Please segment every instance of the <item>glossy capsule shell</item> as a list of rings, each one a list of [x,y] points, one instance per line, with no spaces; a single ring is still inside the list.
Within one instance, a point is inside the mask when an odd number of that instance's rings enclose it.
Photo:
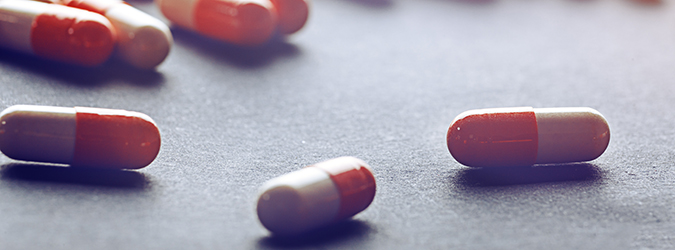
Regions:
[[[160,136],[158,128],[152,119],[144,114],[130,111],[111,109],[80,107],[71,108],[63,107],[23,105],[15,105],[4,110],[0,115],[0,151],[8,157],[18,160],[68,164],[79,167],[118,169],[135,169],[142,168],[148,165],[154,160],[160,149]]]
[[[198,32],[216,39],[239,45],[250,46],[255,46],[260,45],[268,41],[276,28],[277,20],[276,12],[272,3],[268,0],[156,0],[157,5],[166,18],[175,24]]]
[[[87,66],[94,66],[102,63],[109,58],[114,48],[116,40],[116,34],[110,22],[103,16],[92,12],[58,5],[32,1],[16,0],[0,0],[0,46],[54,60]]]
[[[278,20],[278,29],[281,34],[291,34],[296,32],[302,28],[305,24],[308,18],[310,6],[309,5],[309,0],[271,0],[277,12]]]
[[[375,179],[369,166],[361,160],[353,157],[340,157],[312,165],[302,169],[270,180],[262,186],[257,205],[257,211],[258,217],[263,226],[273,233],[279,235],[294,235],[351,217],[367,208],[374,198],[376,189]]]
[[[580,107],[564,108],[544,108],[534,109],[530,107],[501,108],[470,110],[457,116],[448,130],[447,139],[448,150],[459,163],[473,167],[527,166],[539,164],[581,162],[595,159],[603,153],[609,144],[610,134],[608,123],[599,112],[591,108]]]
[[[152,69],[156,67],[165,60],[173,44],[173,38],[169,29],[163,22],[131,6],[120,0],[52,0],[56,3],[72,7],[86,10],[98,13],[105,16],[111,22],[117,33],[118,45],[114,55],[133,66],[142,69]]]

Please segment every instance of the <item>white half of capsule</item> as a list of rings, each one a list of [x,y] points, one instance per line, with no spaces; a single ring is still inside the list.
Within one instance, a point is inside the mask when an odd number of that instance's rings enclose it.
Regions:
[[[307,167],[300,170],[286,174],[268,181],[261,188],[260,200],[269,201],[270,197],[274,197],[274,201],[268,203],[264,206],[258,206],[258,215],[261,222],[272,232],[283,234],[295,234],[330,223],[337,217],[340,207],[340,194],[338,189],[327,172],[317,167]]]
[[[33,2],[28,3],[17,1],[0,0],[0,44],[4,47],[9,48],[27,53],[33,53],[31,41],[31,33],[33,21],[37,16],[47,11],[47,5],[43,3]]]
[[[24,135],[29,138],[22,140],[11,140],[5,139],[0,133],[0,151],[14,159],[19,159],[42,162],[47,162],[69,164],[72,162],[75,148],[76,128],[76,113],[75,108],[45,106],[17,105],[5,109],[0,115],[3,119],[2,123],[3,129],[1,132],[3,134],[13,130],[33,131]],[[13,122],[7,123],[5,119],[11,119]]]
[[[585,161],[595,159],[603,153],[609,144],[609,127],[607,122],[603,116],[595,109],[584,107],[572,107],[568,108],[538,108],[534,109],[538,131],[538,147],[536,163],[555,163]]]
[[[126,4],[120,3],[109,8],[105,13],[105,17],[108,18],[118,33],[118,51],[114,54],[137,68],[150,69],[155,67],[165,60],[173,44],[173,39],[170,31],[166,24],[155,18],[133,7]]]
[[[195,29],[194,20],[194,14],[196,5],[199,0],[155,0],[156,4],[160,9],[163,14],[172,22],[180,26]]]

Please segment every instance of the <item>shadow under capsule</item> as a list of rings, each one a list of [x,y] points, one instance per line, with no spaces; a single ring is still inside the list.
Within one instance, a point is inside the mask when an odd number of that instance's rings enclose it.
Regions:
[[[479,187],[500,186],[519,185],[556,182],[581,181],[599,181],[602,177],[602,172],[597,166],[587,163],[573,163],[571,164],[554,164],[540,165],[521,167],[504,167],[482,168],[469,168],[461,170],[454,176],[450,177],[454,182],[460,186],[469,187]]]
[[[138,69],[114,57],[112,57],[101,65],[92,67],[88,67],[41,58],[36,56],[7,49],[0,48],[0,64],[8,64],[25,69],[32,73],[61,80],[78,86],[85,87],[101,85],[109,82],[118,81],[128,82],[136,86],[151,87],[159,87],[165,82],[164,75],[154,70],[146,70]]]
[[[350,219],[299,235],[293,236],[283,236],[273,235],[262,238],[258,240],[258,249],[277,249],[312,248],[319,248],[326,247],[330,245],[351,244],[365,239],[375,231],[369,223],[359,220]]]
[[[23,163],[10,163],[0,166],[0,178],[6,180],[30,181],[60,183],[99,186],[119,188],[138,189],[144,190],[150,188],[150,181],[145,175],[139,172],[133,171],[102,169],[94,169],[37,164]]]
[[[199,53],[203,56],[206,56],[229,63],[240,68],[247,69],[254,69],[268,65],[278,58],[283,57],[294,57],[301,53],[298,47],[293,44],[286,42],[284,37],[276,34],[272,39],[263,45],[252,47],[241,46],[229,43],[208,37],[187,29],[174,25],[171,28],[175,43],[181,45]]]
[[[395,4],[393,0],[343,0],[341,1],[345,1],[359,4],[367,7],[374,8],[386,8],[391,7]]]

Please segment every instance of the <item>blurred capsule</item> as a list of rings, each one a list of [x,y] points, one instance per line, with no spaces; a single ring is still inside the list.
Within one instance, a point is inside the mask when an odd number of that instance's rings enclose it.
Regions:
[[[143,69],[153,69],[165,60],[173,43],[173,39],[169,28],[161,21],[135,8],[120,0],[46,0],[55,3],[99,13],[109,19],[116,31],[118,36],[118,45],[115,55],[133,66]]]
[[[105,17],[92,12],[63,6],[32,1],[14,0],[0,0],[0,46],[54,60],[88,66],[94,66],[102,63],[108,59],[114,48],[116,41],[115,33],[111,24]]]
[[[277,20],[276,10],[269,0],[156,0],[157,5],[166,18],[175,24],[198,32],[205,35],[231,43],[246,46],[253,46],[260,45],[268,41],[276,28]]]

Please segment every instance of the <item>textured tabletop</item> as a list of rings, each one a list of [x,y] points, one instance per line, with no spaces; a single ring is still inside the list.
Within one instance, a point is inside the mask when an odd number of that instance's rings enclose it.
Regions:
[[[308,24],[297,34],[257,49],[243,49],[203,37],[178,27],[170,27],[176,42],[166,61],[153,72],[138,71],[115,60],[96,68],[82,68],[0,50],[0,110],[15,104],[116,108],[145,112],[157,122],[162,135],[162,149],[152,165],[136,171],[103,171],[75,169],[16,161],[0,155],[0,249],[457,249],[675,249],[675,5],[669,1],[659,5],[642,4],[631,0],[466,1],[438,0],[314,0]],[[585,163],[518,168],[472,169],[457,163],[448,152],[444,138],[454,117],[468,109],[518,106],[549,107],[592,107],[604,114],[612,132],[609,147],[599,159]],[[351,220],[292,240],[273,237],[258,223],[254,207],[259,186],[267,180],[323,160],[347,155],[357,157],[372,165],[378,185],[374,203]],[[132,1],[133,5],[166,22],[152,2]]]

